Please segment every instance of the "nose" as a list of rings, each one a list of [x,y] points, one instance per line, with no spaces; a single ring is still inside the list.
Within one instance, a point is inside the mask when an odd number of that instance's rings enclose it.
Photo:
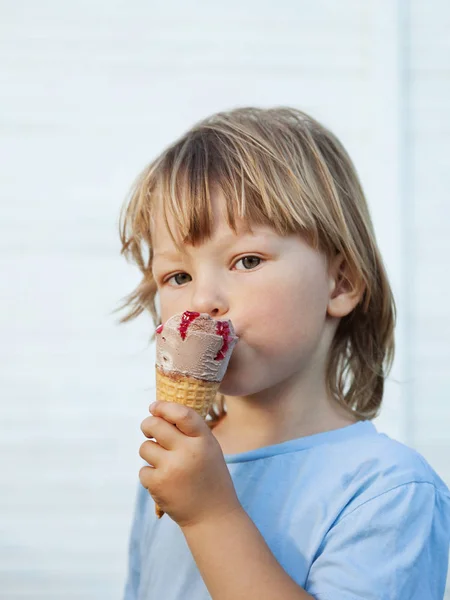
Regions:
[[[212,318],[218,318],[224,316],[229,310],[229,304],[228,295],[216,277],[209,276],[201,280],[197,279],[196,283],[192,287],[193,290],[191,298],[191,310],[197,312],[209,314]]]

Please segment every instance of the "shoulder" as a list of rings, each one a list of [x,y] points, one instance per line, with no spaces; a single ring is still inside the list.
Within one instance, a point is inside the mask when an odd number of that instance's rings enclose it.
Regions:
[[[342,491],[346,490],[346,502],[341,517],[372,500],[382,502],[384,494],[386,502],[395,490],[405,486],[414,492],[414,496],[427,495],[430,499],[437,496],[439,501],[446,510],[450,512],[450,491],[444,482],[421,454],[412,448],[405,445],[374,429],[373,434],[352,439],[348,444],[344,443],[335,456],[337,461],[341,460],[340,468],[336,467],[339,474],[339,486]],[[398,498],[402,496],[399,490]]]
[[[375,589],[377,598],[437,599],[443,597],[447,570],[450,535],[450,494],[448,488],[420,453],[409,447],[373,430],[365,435],[331,445],[321,458],[321,464],[325,465],[325,455],[329,455],[326,473],[330,474],[326,504],[329,510],[326,528],[321,530],[305,589],[316,598],[373,598]]]

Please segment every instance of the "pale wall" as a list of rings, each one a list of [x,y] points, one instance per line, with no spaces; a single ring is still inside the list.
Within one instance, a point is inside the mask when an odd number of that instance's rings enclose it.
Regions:
[[[139,466],[140,424],[153,397],[153,349],[146,345],[152,326],[147,316],[128,326],[116,327],[110,313],[139,280],[138,272],[120,257],[117,224],[119,208],[135,175],[162,147],[198,119],[214,111],[241,105],[294,105],[312,113],[340,136],[354,159],[368,195],[379,240],[397,298],[399,313],[397,357],[379,428],[419,449],[449,484],[450,480],[449,323],[447,319],[449,224],[450,60],[449,44],[450,6],[447,2],[413,2],[409,24],[404,3],[379,0],[244,2],[131,2],[88,0],[73,2],[0,1],[1,165],[0,267],[2,278],[1,310],[0,519],[0,598],[7,600],[38,598],[49,600],[119,600],[125,575],[128,534]]]

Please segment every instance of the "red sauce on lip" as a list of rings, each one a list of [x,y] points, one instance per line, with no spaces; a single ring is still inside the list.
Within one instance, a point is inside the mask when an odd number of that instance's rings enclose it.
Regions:
[[[196,318],[200,316],[200,313],[196,312],[189,311],[185,311],[182,315],[181,324],[180,322],[179,331],[182,339],[185,339],[187,334],[187,330],[190,325]]]
[[[156,329],[156,333],[158,334],[162,333],[163,329],[163,324],[160,324]]]
[[[218,321],[216,325],[216,333],[223,337],[223,343],[222,347],[215,358],[215,360],[223,360],[226,356],[226,354],[229,348],[229,343],[232,339],[228,322],[224,321]]]

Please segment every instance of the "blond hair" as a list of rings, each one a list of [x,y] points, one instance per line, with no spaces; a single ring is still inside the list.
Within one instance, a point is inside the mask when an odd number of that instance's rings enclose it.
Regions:
[[[280,235],[299,233],[314,247],[330,257],[341,252],[355,283],[364,290],[360,302],[352,312],[340,320],[329,352],[326,375],[328,391],[336,401],[360,420],[375,418],[381,405],[385,379],[391,367],[394,354],[395,303],[376,241],[364,193],[350,157],[340,142],[328,129],[300,110],[284,107],[265,109],[249,107],[218,113],[199,122],[163,152],[140,174],[122,210],[119,223],[123,255],[137,264],[143,275],[141,282],[117,310],[128,307],[129,311],[119,322],[124,323],[149,310],[156,327],[160,322],[155,303],[157,288],[152,272],[152,244],[150,224],[159,197],[167,226],[167,213],[172,216],[184,243],[196,244],[211,235],[213,226],[210,193],[211,185],[218,185],[224,194],[229,225],[236,232],[236,215],[250,224],[268,224]],[[208,417],[212,428],[226,413],[224,396],[219,393]]]

